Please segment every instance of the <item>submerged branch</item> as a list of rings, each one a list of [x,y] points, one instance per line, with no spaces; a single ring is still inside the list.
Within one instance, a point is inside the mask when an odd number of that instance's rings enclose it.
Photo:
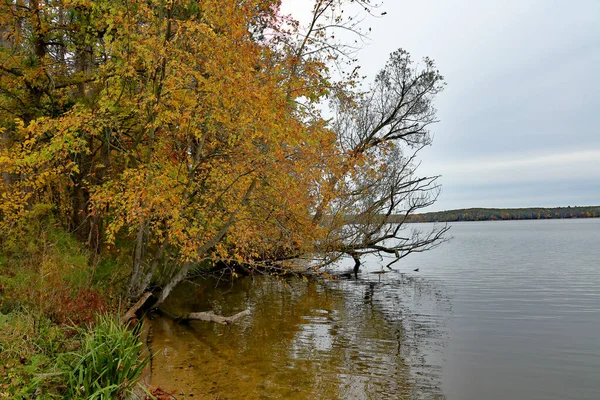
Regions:
[[[225,325],[229,325],[242,317],[247,316],[251,314],[250,310],[245,310],[243,311],[228,317],[218,315],[211,311],[205,312],[200,312],[190,313],[183,316],[176,318],[181,321],[193,320],[197,320],[209,322],[214,322]]]

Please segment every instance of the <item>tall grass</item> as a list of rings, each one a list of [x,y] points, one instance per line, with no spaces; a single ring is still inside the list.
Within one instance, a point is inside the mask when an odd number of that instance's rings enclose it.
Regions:
[[[68,398],[75,399],[103,400],[122,398],[126,395],[133,394],[133,389],[137,385],[136,381],[140,376],[147,362],[139,357],[142,343],[137,332],[129,330],[120,323],[116,317],[105,315],[99,317],[97,325],[91,330],[79,330],[82,335],[81,348],[76,354],[76,361],[68,373]]]
[[[67,350],[75,347],[76,338],[66,338],[64,330],[53,324],[49,319],[37,316],[25,309],[21,309],[5,314],[0,311],[0,399],[6,398],[15,399],[26,399],[34,397],[34,393],[43,393],[42,399],[64,398],[61,394],[65,386],[65,374],[62,368],[61,358]]]

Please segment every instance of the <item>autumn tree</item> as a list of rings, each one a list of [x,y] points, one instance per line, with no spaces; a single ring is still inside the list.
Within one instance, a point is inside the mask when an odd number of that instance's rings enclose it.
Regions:
[[[286,42],[297,60],[304,57],[321,59],[324,64],[336,67],[341,74],[341,80],[331,83],[327,95],[333,114],[328,127],[336,134],[336,147],[322,159],[321,179],[313,188],[313,224],[324,229],[324,236],[316,243],[313,253],[320,255],[314,267],[326,266],[345,255],[355,259],[355,274],[360,266],[360,257],[365,254],[383,254],[393,257],[388,267],[411,253],[429,250],[441,243],[448,226],[436,226],[430,231],[424,233],[417,229],[407,229],[405,223],[410,215],[433,204],[439,194],[438,176],[418,176],[418,152],[433,142],[429,129],[436,122],[435,97],[444,87],[443,78],[432,60],[425,58],[420,66],[413,63],[408,52],[401,49],[391,54],[389,61],[376,77],[373,85],[364,90],[359,83],[358,67],[354,54],[361,47],[357,43],[365,37],[362,31],[360,14],[348,13],[347,5],[351,5],[351,10],[364,10],[363,14],[374,15],[379,6],[368,1],[351,2],[320,0],[314,2],[312,17],[305,30],[298,33],[298,40]],[[353,40],[345,42],[335,38],[348,33]]]
[[[341,16],[344,6],[372,9],[368,1],[316,0],[312,20],[307,29],[279,12],[280,0],[208,1],[55,0],[43,2],[20,0],[0,3],[2,46],[0,54],[0,165],[2,169],[0,228],[6,238],[37,203],[47,205],[63,228],[73,233],[94,252],[93,264],[102,252],[125,251],[132,255],[126,295],[133,301],[153,287],[157,306],[193,269],[218,262],[253,267],[277,266],[288,269],[287,260],[318,252],[329,263],[345,253],[356,258],[365,253],[384,252],[399,257],[429,248],[441,240],[444,228],[425,236],[400,236],[402,224],[389,226],[387,218],[400,210],[407,215],[435,200],[436,177],[417,178],[415,153],[430,142],[428,126],[436,120],[432,100],[441,87],[442,78],[428,59],[422,70],[414,69],[406,52],[396,52],[368,92],[359,91],[357,70],[335,77],[330,68],[342,71],[344,63],[353,63],[352,46],[346,48],[332,32],[342,30],[359,31],[355,21]],[[321,116],[320,105],[329,98],[334,102],[335,117],[331,122]]]
[[[309,182],[320,177],[307,160],[335,143],[335,137],[318,121],[305,121],[290,105],[297,96],[318,98],[323,91],[318,76],[324,65],[306,60],[302,74],[288,72],[299,64],[288,54],[279,51],[262,36],[266,31],[275,37],[282,34],[278,28],[277,1],[223,2],[135,2],[123,1],[22,2],[2,4],[4,39],[17,42],[13,47],[3,47],[2,70],[4,100],[2,164],[7,174],[3,187],[2,224],[6,230],[35,203],[51,203],[64,226],[98,251],[128,242],[132,250],[132,266],[128,296],[136,299],[151,284],[163,288],[157,297],[160,304],[178,282],[202,260],[239,260],[264,257],[265,252],[281,252],[292,245],[261,225],[260,217],[280,228],[309,215]],[[297,239],[292,246],[297,250],[303,246]]]

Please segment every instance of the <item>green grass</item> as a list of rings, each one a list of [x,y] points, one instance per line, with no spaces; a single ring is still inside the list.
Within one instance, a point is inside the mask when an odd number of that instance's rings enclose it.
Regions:
[[[137,333],[126,328],[113,316],[101,316],[95,328],[91,331],[81,330],[81,351],[76,354],[76,361],[68,374],[68,388],[67,397],[74,399],[116,399],[132,393],[137,384],[137,380],[148,360],[140,360],[140,352],[142,344]]]
[[[62,398],[60,391],[65,388],[64,372],[61,367],[66,350],[74,345],[75,340],[67,338],[63,329],[51,323],[48,319],[37,317],[33,314],[24,310],[14,310],[8,314],[0,314],[0,398],[29,398],[35,393],[44,393],[43,398]]]
[[[39,319],[26,311],[22,310],[0,315],[0,398],[22,399],[36,397],[46,399],[83,399],[96,400],[120,399],[132,393],[148,360],[140,358],[142,343],[136,330],[132,331],[121,324],[116,316],[102,315],[94,326],[76,329],[57,326],[47,319]]]
[[[0,398],[21,399],[120,399],[132,392],[146,363],[139,354],[142,346],[138,333],[121,325],[117,315],[116,304],[120,297],[128,268],[125,253],[117,252],[90,263],[90,252],[69,233],[56,224],[47,209],[36,207],[11,234],[0,236]]]

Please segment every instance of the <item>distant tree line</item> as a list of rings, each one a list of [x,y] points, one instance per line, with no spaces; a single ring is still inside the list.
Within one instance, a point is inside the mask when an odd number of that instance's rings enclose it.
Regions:
[[[528,208],[506,209],[476,208],[452,210],[426,213],[412,215],[407,218],[407,222],[438,222],[471,221],[506,220],[556,219],[573,218],[593,218],[600,217],[600,206],[573,207],[546,208]],[[391,219],[395,222],[399,222],[404,219],[404,215],[396,215]]]

